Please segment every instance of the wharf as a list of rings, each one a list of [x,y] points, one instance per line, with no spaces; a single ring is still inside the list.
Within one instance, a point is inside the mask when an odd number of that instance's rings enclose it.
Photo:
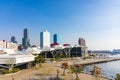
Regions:
[[[87,65],[95,64],[108,62],[120,60],[120,58],[104,58],[100,59],[102,58],[98,59],[99,58],[95,59],[91,59],[81,60],[76,60],[72,62],[72,64],[76,64]]]

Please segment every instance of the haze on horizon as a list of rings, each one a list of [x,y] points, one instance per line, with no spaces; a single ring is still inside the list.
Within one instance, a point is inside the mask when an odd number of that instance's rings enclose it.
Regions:
[[[23,36],[23,29],[28,27],[31,44],[39,44],[40,32],[46,29],[51,33],[51,38],[54,33],[56,33],[62,35],[64,43],[76,44],[78,40],[79,37],[83,37],[86,41],[87,43],[88,49],[94,49],[92,50],[99,49],[120,49],[120,4],[120,0],[0,0],[0,40],[6,39],[4,40],[10,41],[10,37],[14,35],[15,36],[20,44]]]

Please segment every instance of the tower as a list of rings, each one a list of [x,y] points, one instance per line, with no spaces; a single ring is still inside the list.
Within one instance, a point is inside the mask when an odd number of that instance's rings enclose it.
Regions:
[[[26,27],[23,32],[22,44],[25,49],[29,47],[30,45],[30,40],[28,36],[28,29]]]
[[[60,43],[58,44],[62,43],[62,36],[57,34],[54,34],[53,37],[53,43]]]
[[[15,36],[12,36],[11,38],[11,42],[16,43],[17,43]]]
[[[50,47],[50,33],[46,30],[42,32],[40,32],[40,47],[42,48],[46,47]]]

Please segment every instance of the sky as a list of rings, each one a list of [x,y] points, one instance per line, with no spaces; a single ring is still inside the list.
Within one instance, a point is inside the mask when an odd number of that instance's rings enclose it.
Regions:
[[[63,39],[63,43],[68,43],[73,45],[78,43],[79,36],[85,39],[87,44],[88,49],[95,50],[109,49],[107,50],[116,49],[120,49],[120,0],[0,0],[0,40],[5,40],[10,41],[11,36],[15,36],[19,44],[21,43],[23,35],[23,29],[27,27],[29,31],[29,35],[31,44],[34,44],[39,45],[40,43],[40,32],[41,32],[47,29],[51,34],[51,42],[52,40],[52,35],[56,33],[62,35]]]

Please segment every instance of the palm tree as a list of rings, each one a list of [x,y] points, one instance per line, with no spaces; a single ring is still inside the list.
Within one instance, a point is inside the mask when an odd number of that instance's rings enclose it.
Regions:
[[[72,73],[75,73],[76,77],[76,80],[79,80],[78,74],[79,74],[83,71],[84,67],[81,65],[72,65],[74,66],[70,66],[72,67],[70,68]]]
[[[96,76],[96,80],[98,77],[99,75],[100,77],[101,73],[102,73],[101,68],[97,67],[99,66],[94,65],[93,68],[93,72],[92,70],[93,73],[92,74]]]
[[[115,80],[120,80],[120,74],[116,74]]]
[[[64,70],[63,71],[63,75],[65,75],[66,68],[67,70],[69,68],[69,64],[66,62],[67,63],[62,63],[62,67]]]

